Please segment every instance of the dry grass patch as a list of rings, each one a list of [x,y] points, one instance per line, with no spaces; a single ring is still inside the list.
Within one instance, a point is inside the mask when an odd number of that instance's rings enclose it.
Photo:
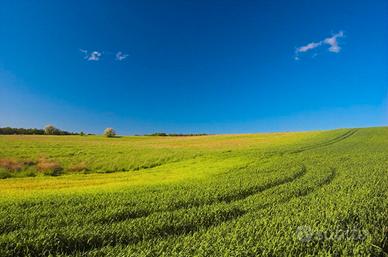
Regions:
[[[45,158],[40,158],[38,161],[36,166],[38,170],[42,172],[46,175],[48,175],[57,176],[61,174],[63,170],[62,166],[58,163],[52,160],[49,160]]]
[[[4,159],[0,159],[0,167],[6,169],[4,170],[13,171],[17,171],[21,170],[24,166],[24,163],[22,162],[17,161],[13,159],[12,159],[2,158]]]
[[[81,163],[74,164],[69,167],[69,171],[74,172],[78,172],[87,171],[89,170],[85,162],[79,162]]]

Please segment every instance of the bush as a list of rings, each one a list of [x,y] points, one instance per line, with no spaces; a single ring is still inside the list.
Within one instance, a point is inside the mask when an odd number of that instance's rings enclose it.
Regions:
[[[106,128],[104,131],[104,135],[107,137],[112,137],[116,136],[116,133],[114,129],[112,128]]]

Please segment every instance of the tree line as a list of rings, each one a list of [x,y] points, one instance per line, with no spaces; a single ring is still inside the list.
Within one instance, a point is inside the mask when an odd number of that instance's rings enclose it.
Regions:
[[[83,136],[88,135],[95,135],[93,134],[86,134],[83,132],[78,133],[76,132],[70,132],[62,130],[57,128],[52,125],[48,125],[42,129],[34,128],[20,128],[4,127],[0,127],[0,135],[79,135]],[[157,132],[157,133],[148,134],[144,134],[144,136],[163,136],[161,137],[167,136],[171,137],[188,136],[205,136],[209,134],[203,133],[194,133],[186,134]],[[103,133],[107,137],[116,137],[116,131],[112,128],[106,128]]]
[[[4,127],[0,128],[0,135],[79,135],[80,133],[69,132],[67,131],[61,130],[51,125],[47,125],[44,129],[32,128],[20,128]]]

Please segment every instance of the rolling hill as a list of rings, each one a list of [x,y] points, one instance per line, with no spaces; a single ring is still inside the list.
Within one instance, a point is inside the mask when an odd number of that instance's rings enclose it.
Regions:
[[[385,256],[388,252],[388,127],[344,129],[325,131],[232,135],[218,135],[183,137],[163,137],[147,136],[108,138],[97,136],[0,136],[0,185],[0,256],[218,256]]]

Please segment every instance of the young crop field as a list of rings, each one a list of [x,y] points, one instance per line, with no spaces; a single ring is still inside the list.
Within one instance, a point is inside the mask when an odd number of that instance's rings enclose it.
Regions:
[[[388,256],[388,127],[356,129],[341,129],[328,131],[177,137],[144,136],[107,138],[100,136],[31,136],[24,135],[0,136],[0,234],[0,256],[215,256]]]

